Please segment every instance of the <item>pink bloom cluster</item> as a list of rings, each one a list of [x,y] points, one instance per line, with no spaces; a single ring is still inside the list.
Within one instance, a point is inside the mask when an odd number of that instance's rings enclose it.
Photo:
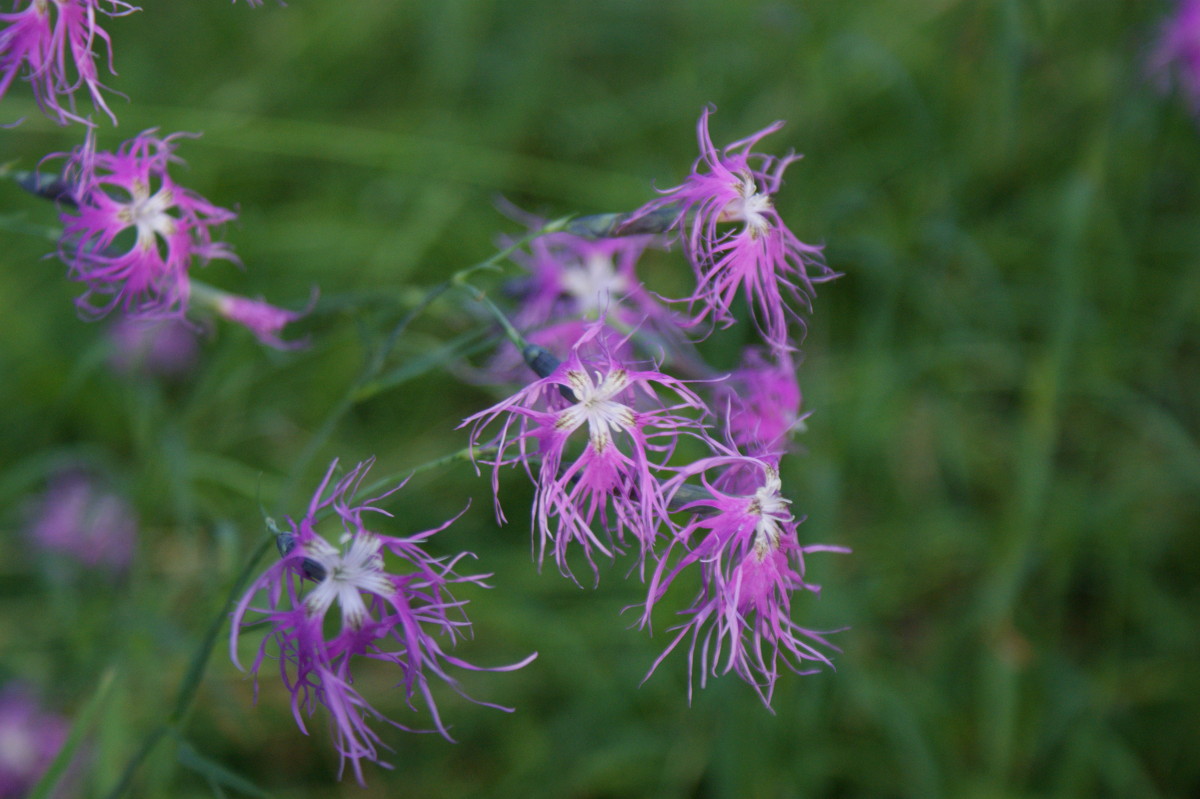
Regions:
[[[529,255],[515,258],[531,272],[521,289],[508,295],[519,303],[510,321],[526,338],[521,355],[538,377],[494,405],[465,419],[477,463],[490,466],[498,520],[506,520],[499,498],[502,467],[521,468],[534,486],[532,529],[539,563],[551,552],[560,571],[574,579],[570,561],[576,551],[599,579],[598,555],[611,559],[631,549],[640,575],[651,574],[640,625],[650,628],[652,612],[683,572],[699,571],[701,588],[652,671],[687,638],[690,661],[704,683],[708,676],[732,672],[749,682],[769,707],[777,677],[784,669],[808,674],[811,665],[830,665],[827,634],[802,627],[792,620],[793,598],[818,591],[805,577],[805,553],[846,549],[801,543],[779,473],[779,460],[804,422],[791,327],[809,307],[814,283],[836,276],[820,260],[820,248],[801,243],[783,224],[771,201],[793,156],[778,158],[753,154],[751,149],[780,122],[719,152],[709,138],[707,109],[699,122],[701,156],[688,180],[632,214],[583,218],[569,229],[534,241]],[[636,263],[658,232],[679,235],[697,278],[690,318],[676,319],[636,277]],[[684,333],[706,319],[728,326],[733,320],[735,298],[744,287],[765,346],[747,348],[739,366],[726,373],[707,365]]]
[[[116,118],[100,92],[106,88],[99,81],[96,48],[101,42],[108,51],[109,71],[112,72],[110,37],[99,24],[99,15],[122,16],[141,10],[120,0],[20,0],[16,0],[13,13],[0,13],[0,20],[5,26],[0,32],[0,99],[4,96],[17,76],[21,75],[31,85],[35,99],[46,115],[63,125],[76,121],[90,126],[91,122],[80,115],[76,107],[75,92],[85,90],[96,110],[102,111],[116,124]]]
[[[687,620],[652,669],[690,635],[690,663],[698,658],[702,686],[708,675],[733,671],[754,686],[768,707],[781,666],[806,674],[805,661],[828,665],[826,634],[803,628],[791,620],[793,594],[818,590],[804,579],[804,553],[846,549],[801,544],[778,471],[778,459],[799,419],[799,393],[789,361],[781,369],[751,350],[745,365],[725,381],[694,384],[725,403],[716,412],[691,385],[665,373],[659,366],[623,359],[605,345],[603,322],[595,322],[560,363],[537,345],[527,347],[530,363],[544,375],[493,406],[466,419],[477,462],[491,466],[497,516],[502,523],[500,468],[521,467],[533,484],[532,527],[540,561],[551,551],[560,571],[573,579],[570,554],[579,551],[598,581],[597,553],[612,560],[627,547],[634,550],[639,570],[652,572],[641,624],[649,627],[652,610],[683,570],[699,569],[703,587],[686,613]],[[722,417],[729,444],[714,442],[708,420]],[[711,453],[687,464],[682,454],[698,450]]]
[[[664,496],[689,516],[677,529],[652,577],[641,623],[650,626],[652,608],[684,568],[699,567],[703,584],[678,633],[652,667],[651,672],[684,638],[691,637],[689,664],[701,673],[701,688],[708,676],[733,671],[753,686],[768,707],[781,664],[798,673],[813,673],[804,663],[832,665],[822,649],[835,650],[823,633],[802,628],[791,619],[792,595],[797,592],[819,592],[819,587],[804,580],[804,554],[819,551],[848,552],[845,548],[800,544],[796,527],[801,522],[790,511],[790,500],[784,498],[777,463],[728,450],[685,466],[663,485]],[[704,491],[682,493],[688,479],[699,478]]]
[[[369,521],[372,514],[391,516],[375,504],[404,485],[372,499],[355,500],[373,460],[368,460],[333,483],[338,461],[333,462],[299,522],[288,519],[288,529],[276,538],[282,557],[255,580],[234,610],[230,646],[231,658],[241,667],[237,641],[246,628],[268,623],[270,633],[262,640],[250,668],[255,675],[268,658],[276,658],[282,681],[291,694],[294,718],[306,734],[305,718],[324,706],[343,769],[347,760],[361,784],[363,760],[381,763],[380,748],[387,748],[371,723],[382,723],[409,730],[373,707],[354,687],[354,670],[372,663],[394,668],[406,703],[415,711],[418,702],[428,709],[435,729],[449,740],[449,731],[438,712],[431,685],[434,678],[469,699],[448,671],[450,667],[472,670],[507,671],[527,665],[537,654],[512,665],[482,669],[448,653],[443,642],[452,644],[471,633],[464,602],[452,596],[454,586],[468,584],[483,586],[486,575],[458,575],[455,570],[468,552],[448,558],[432,556],[423,548],[434,535],[446,529],[454,519],[436,528],[403,536],[384,535]],[[332,542],[317,528],[326,515],[335,516],[340,530]]]

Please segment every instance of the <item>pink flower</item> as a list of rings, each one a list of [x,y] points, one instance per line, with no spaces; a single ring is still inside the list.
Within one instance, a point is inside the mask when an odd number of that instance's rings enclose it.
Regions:
[[[790,500],[783,498],[777,465],[770,461],[742,456],[723,448],[723,453],[688,465],[664,485],[664,493],[673,506],[692,514],[659,560],[651,580],[641,622],[648,627],[653,608],[680,574],[693,565],[701,571],[701,588],[675,636],[650,669],[648,676],[685,638],[689,638],[689,699],[691,694],[691,671],[699,671],[702,689],[708,677],[733,672],[753,686],[768,707],[782,666],[801,674],[813,673],[807,664],[832,665],[824,650],[837,650],[825,638],[826,633],[806,629],[792,620],[792,599],[797,592],[819,592],[819,587],[805,581],[804,554],[820,551],[848,552],[840,547],[800,544],[796,530],[800,522],[790,511]],[[745,493],[726,493],[721,484],[739,484]],[[700,487],[686,483],[691,477],[700,479]]]
[[[539,541],[539,562],[551,546],[561,573],[573,577],[567,562],[569,544],[578,543],[598,580],[593,551],[613,557],[612,540],[624,543],[627,530],[637,542],[642,557],[652,549],[657,532],[668,512],[656,475],[664,468],[680,435],[702,436],[707,407],[686,384],[651,367],[641,368],[620,359],[601,341],[602,324],[593,324],[562,363],[552,364],[542,377],[496,405],[466,419],[462,425],[471,425],[471,446],[495,451],[480,462],[493,466],[492,482],[498,519],[505,521],[499,498],[499,471],[502,466],[521,464],[534,484],[533,530]],[[485,434],[495,422],[500,428],[488,439]],[[593,526],[598,522],[607,535],[601,537]]]
[[[234,218],[235,214],[176,184],[166,171],[170,162],[179,160],[173,155],[176,139],[187,134],[175,134],[159,139],[151,129],[122,144],[116,152],[95,152],[92,140],[71,154],[66,171],[71,175],[77,209],[60,214],[65,230],[59,246],[59,255],[70,268],[71,276],[88,287],[76,303],[83,315],[93,318],[104,316],[119,306],[127,316],[150,318],[178,317],[184,315],[189,295],[189,269],[195,259],[202,265],[215,258],[237,260],[228,244],[213,241],[213,228]]]
[[[234,610],[230,643],[231,659],[240,667],[237,640],[245,628],[267,623],[270,627],[249,670],[256,675],[269,653],[277,650],[281,679],[292,696],[293,715],[300,729],[307,734],[305,718],[326,707],[335,745],[344,765],[349,761],[359,782],[363,782],[362,760],[381,763],[379,747],[387,748],[371,725],[375,721],[410,730],[377,711],[354,687],[353,668],[372,660],[398,669],[397,683],[411,708],[417,700],[428,708],[435,729],[450,741],[449,733],[438,712],[430,682],[435,677],[469,700],[447,669],[451,666],[471,670],[508,671],[527,665],[537,654],[512,665],[483,669],[451,655],[442,646],[469,635],[471,626],[464,612],[465,602],[453,598],[451,587],[464,584],[484,585],[485,575],[460,576],[453,570],[469,553],[435,559],[423,549],[429,539],[452,524],[453,518],[437,528],[404,536],[385,535],[368,526],[368,514],[390,515],[373,504],[402,488],[353,504],[373,460],[367,460],[338,481],[326,495],[338,463],[334,461],[299,522],[287,519],[289,530],[276,536],[282,557],[254,582]],[[333,543],[317,530],[319,520],[330,514],[337,517],[342,532]],[[407,569],[401,574],[387,564],[389,558]]]
[[[1200,114],[1200,0],[1180,0],[1175,13],[1164,25],[1160,38],[1150,60],[1149,67],[1165,84],[1169,83],[1170,76],[1173,71],[1180,87],[1194,114]]]
[[[800,309],[809,309],[814,284],[838,276],[821,261],[821,247],[802,243],[783,223],[773,205],[772,196],[779,189],[785,167],[801,157],[792,153],[780,158],[749,152],[761,139],[783,127],[780,121],[717,152],[708,130],[709,109],[704,109],[697,127],[701,154],[683,184],[662,192],[664,196],[639,209],[624,222],[625,228],[648,215],[675,208],[673,227],[678,229],[698,281],[694,293],[685,300],[700,308],[691,321],[694,325],[709,317],[726,327],[734,322],[732,307],[740,287],[745,290],[756,323],[774,351],[789,350],[788,319],[801,323]]]
[[[591,239],[567,233],[554,233],[537,238],[530,244],[531,256],[514,255],[515,259],[530,271],[520,309],[513,317],[514,324],[521,330],[531,330],[568,320],[607,318],[610,324],[628,329],[644,324],[671,330],[677,327],[672,315],[645,289],[636,274],[636,262],[655,238],[650,236]]]
[[[25,80],[31,84],[36,101],[46,115],[63,125],[72,121],[92,125],[76,112],[75,91],[85,87],[95,108],[104,112],[116,124],[116,119],[100,92],[105,87],[99,82],[95,49],[97,40],[102,41],[109,52],[109,71],[112,72],[110,37],[100,26],[96,15],[101,13],[111,17],[121,16],[140,10],[121,0],[103,0],[109,9],[100,8],[102,0],[30,0],[24,9],[15,13],[0,14],[0,23],[8,23],[0,32],[0,97],[4,96],[16,76],[23,72]]]
[[[803,429],[803,417],[800,413],[802,398],[791,353],[781,352],[773,357],[756,348],[749,348],[744,352],[741,364],[726,380],[715,384],[716,401],[714,406],[727,413],[726,428],[734,444],[750,454],[760,456],[786,448],[787,439],[794,430]]]
[[[83,472],[72,471],[60,474],[52,480],[31,520],[29,533],[35,544],[44,549],[65,554],[90,567],[101,567],[113,571],[125,570],[131,561],[137,536],[137,519],[127,502],[117,495],[98,486],[95,480]]]

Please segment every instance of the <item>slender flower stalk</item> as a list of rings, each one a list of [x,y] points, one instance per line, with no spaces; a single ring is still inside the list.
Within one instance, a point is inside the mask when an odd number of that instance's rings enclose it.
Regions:
[[[683,184],[663,191],[661,196],[624,220],[624,227],[636,226],[641,219],[671,208],[675,215],[671,227],[678,232],[698,278],[696,289],[686,300],[693,309],[692,325],[708,319],[725,327],[734,322],[733,305],[739,290],[744,288],[755,322],[774,351],[790,350],[788,321],[804,324],[799,311],[809,309],[815,283],[837,277],[821,260],[821,247],[803,243],[783,224],[771,197],[779,190],[786,167],[801,157],[792,153],[780,158],[750,152],[764,137],[781,129],[781,121],[717,151],[708,130],[709,108],[703,110],[697,127],[700,155]]]
[[[74,94],[82,89],[87,92],[95,109],[104,112],[116,125],[116,118],[103,97],[96,61],[96,44],[101,41],[108,52],[108,69],[113,73],[110,36],[99,24],[100,13],[112,17],[123,16],[141,10],[121,0],[29,0],[22,9],[19,1],[14,4],[14,13],[0,13],[0,65],[0,99],[4,96],[19,74],[30,84],[36,101],[46,115],[61,125],[76,122],[90,126],[92,122],[79,115]]]
[[[819,545],[800,545],[797,528],[801,521],[792,514],[789,501],[784,496],[776,462],[744,456],[715,444],[722,453],[691,464],[665,483],[663,491],[669,502],[690,515],[659,560],[651,580],[641,620],[642,626],[650,626],[652,609],[679,575],[692,566],[701,570],[701,588],[690,608],[682,612],[686,620],[674,629],[677,633],[649,670],[647,678],[672,651],[688,637],[689,700],[692,688],[692,673],[699,671],[701,689],[708,677],[733,672],[750,684],[768,708],[782,667],[803,675],[815,672],[809,665],[833,665],[825,651],[837,649],[825,639],[828,633],[807,629],[792,620],[793,597],[799,592],[819,593],[819,587],[805,580],[805,554],[822,551],[847,552],[844,548]],[[699,480],[703,490],[689,491],[693,477]],[[724,485],[740,485],[739,493],[731,493]]]
[[[379,750],[387,747],[372,725],[378,722],[406,730],[412,729],[381,714],[354,686],[353,670],[369,660],[397,668],[406,703],[415,711],[419,703],[428,709],[435,730],[451,741],[449,731],[438,711],[430,681],[435,677],[469,700],[448,670],[450,666],[469,670],[510,671],[528,664],[537,654],[509,666],[483,668],[453,656],[443,647],[471,635],[464,602],[453,598],[452,587],[465,584],[485,586],[486,575],[459,575],[454,570],[469,552],[449,558],[432,556],[423,549],[432,537],[447,528],[457,517],[433,529],[404,536],[389,536],[367,525],[373,515],[390,516],[375,504],[401,488],[404,483],[379,496],[353,504],[372,461],[368,460],[334,483],[337,460],[331,465],[299,523],[288,518],[288,529],[276,538],[282,557],[255,581],[234,609],[230,645],[231,660],[241,668],[237,642],[245,628],[265,622],[271,626],[249,669],[256,676],[267,657],[278,657],[280,676],[291,696],[293,715],[300,729],[307,734],[306,721],[320,707],[326,708],[336,750],[362,784],[364,759],[384,766]],[[340,521],[341,533],[334,544],[317,530],[318,520],[331,513]],[[392,570],[389,559],[406,568],[402,574]],[[510,708],[479,702],[506,711]]]

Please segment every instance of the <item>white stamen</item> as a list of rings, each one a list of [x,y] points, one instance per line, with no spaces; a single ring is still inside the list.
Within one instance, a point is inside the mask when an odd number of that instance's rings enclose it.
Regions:
[[[731,222],[740,221],[745,222],[746,226],[745,230],[754,238],[766,233],[772,224],[766,214],[773,206],[770,195],[758,192],[753,175],[748,172],[739,173],[741,181],[737,186],[739,197],[729,202],[719,215],[719,220]]]
[[[138,244],[144,249],[156,248],[158,241],[157,236],[167,239],[176,232],[177,220],[166,211],[175,207],[173,191],[164,186],[151,196],[149,186],[138,179],[130,189],[131,201],[119,211],[118,216],[125,223],[136,227]]]
[[[794,518],[789,510],[790,500],[783,498],[780,494],[782,484],[777,471],[768,467],[766,474],[767,478],[765,484],[756,490],[754,497],[748,505],[748,513],[759,516],[755,529],[754,551],[761,561],[769,552],[778,548],[781,535],[780,522],[789,522]]]
[[[343,535],[342,542],[345,552],[340,551],[320,537],[305,545],[304,554],[324,568],[325,577],[304,599],[310,615],[324,615],[336,600],[341,608],[344,625],[357,630],[369,615],[361,591],[383,596],[393,591],[393,585],[385,573],[380,540],[366,531],[354,536]]]
[[[611,444],[614,431],[630,431],[635,425],[636,417],[632,409],[612,398],[628,387],[630,381],[627,370],[617,368],[602,376],[596,372],[596,383],[584,371],[570,371],[567,375],[570,386],[578,402],[560,413],[555,423],[557,429],[573,431],[586,422],[589,430],[589,438],[597,452],[601,452]]]

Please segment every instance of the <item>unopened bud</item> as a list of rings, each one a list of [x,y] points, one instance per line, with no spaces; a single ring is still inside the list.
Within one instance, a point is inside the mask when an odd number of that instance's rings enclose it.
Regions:
[[[62,179],[60,175],[47,175],[37,172],[17,172],[14,177],[16,183],[30,193],[36,196],[63,204],[76,209],[78,204],[74,196],[75,187]]]
[[[540,377],[545,378],[550,376],[561,364],[560,360],[545,348],[535,344],[527,343],[522,352],[523,357],[527,365]],[[578,398],[568,386],[559,385],[559,393],[569,402],[574,403],[578,402]]]

